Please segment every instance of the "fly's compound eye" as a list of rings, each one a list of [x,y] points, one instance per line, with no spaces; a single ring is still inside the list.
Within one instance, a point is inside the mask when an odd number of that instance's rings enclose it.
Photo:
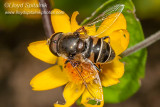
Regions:
[[[61,37],[62,37],[63,33],[61,32],[53,34],[49,41],[50,43],[49,44],[49,48],[52,53],[56,56],[60,56],[58,54],[58,42]]]

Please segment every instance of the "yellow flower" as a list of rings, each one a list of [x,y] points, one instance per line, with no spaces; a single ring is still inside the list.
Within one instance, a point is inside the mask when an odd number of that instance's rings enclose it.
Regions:
[[[66,102],[64,105],[56,104],[53,105],[56,107],[67,107],[71,106],[82,94],[82,98],[81,102],[84,106],[91,107],[89,106],[96,107],[102,107],[104,103],[104,100],[101,101],[99,105],[94,105],[88,104],[88,98],[93,98],[88,92],[79,76],[77,76],[77,75],[73,68],[70,64],[67,64],[67,65],[66,69],[62,68],[64,64],[64,60],[62,57],[58,57],[58,58],[51,53],[47,44],[47,40],[42,40],[44,41],[39,41],[31,43],[28,47],[29,52],[35,57],[45,62],[50,64],[54,64],[58,59],[58,64],[42,72],[37,75],[31,80],[30,84],[33,88],[33,90],[39,91],[53,89],[62,86],[66,84],[65,88],[64,89],[63,95]],[[120,14],[116,21],[110,28],[100,35],[99,36],[99,37],[103,37],[107,35],[109,35],[111,45],[116,54],[116,56],[113,61],[101,65],[103,71],[99,73],[102,85],[106,87],[119,83],[119,78],[123,77],[124,71],[124,64],[118,60],[121,58],[118,55],[122,53],[127,47],[129,42],[129,34],[126,29],[126,21],[124,17],[121,13],[115,13],[110,15],[103,21],[97,32],[95,26],[90,27],[86,28],[88,31],[88,35],[94,36],[95,35],[104,30],[104,26],[108,26],[113,22],[112,18],[116,16],[118,14]],[[52,14],[51,17],[52,23],[55,33],[58,32],[62,32],[66,33],[69,32],[73,32],[79,28],[81,27],[77,24],[76,17],[78,15],[78,11],[74,12],[71,18],[71,23],[67,14]],[[99,88],[93,82],[88,80],[89,81],[86,81],[88,85],[88,87],[95,87],[95,88],[91,90],[98,94],[96,95],[103,96],[103,92],[101,91],[97,91]],[[86,73],[90,70],[85,68],[82,74],[85,78],[90,78],[90,76]],[[64,12],[58,9],[55,9],[51,12],[56,13],[61,13]]]
[[[40,11],[41,13],[39,6],[40,6],[38,0],[5,0],[5,8],[7,11],[11,11],[15,13],[13,14],[17,14],[25,16],[27,18],[35,19],[39,19],[41,16]]]

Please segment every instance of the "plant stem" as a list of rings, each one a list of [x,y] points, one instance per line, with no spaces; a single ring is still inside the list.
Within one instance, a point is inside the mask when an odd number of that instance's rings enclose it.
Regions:
[[[155,32],[157,33],[152,34],[152,35],[141,42],[130,48],[129,48],[120,55],[121,57],[125,57],[130,55],[136,52],[141,49],[145,48],[159,40],[160,40],[160,31]]]
[[[42,20],[45,32],[46,36],[49,38],[54,32],[51,22],[51,14],[44,14],[42,13]],[[47,4],[46,8],[45,6],[40,6],[42,12],[46,12],[49,13],[47,12],[51,11],[51,7],[50,2],[49,0],[39,0],[39,3],[44,4],[46,3]]]

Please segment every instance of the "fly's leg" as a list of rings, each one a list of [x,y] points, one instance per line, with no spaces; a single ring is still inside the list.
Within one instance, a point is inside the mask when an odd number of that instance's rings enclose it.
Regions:
[[[84,27],[83,25],[82,27],[81,27],[74,32],[74,33],[78,32],[79,33],[83,33],[83,31],[85,35],[87,35],[87,31]]]
[[[100,73],[101,71],[99,67],[98,67],[94,64],[94,65],[97,71],[98,70]]]
[[[76,61],[71,61],[71,59],[67,59],[64,64],[65,64],[64,68],[66,68],[66,65],[70,62],[73,67],[79,66],[80,62]]]
[[[66,66],[70,61],[70,59],[67,59],[64,64],[64,68],[66,68]]]
[[[71,65],[74,67],[78,67],[80,64],[80,62],[76,61],[72,62],[74,61],[70,61]]]
[[[110,37],[108,36],[104,36],[106,37],[102,37],[103,40],[108,39],[108,43],[110,43]]]

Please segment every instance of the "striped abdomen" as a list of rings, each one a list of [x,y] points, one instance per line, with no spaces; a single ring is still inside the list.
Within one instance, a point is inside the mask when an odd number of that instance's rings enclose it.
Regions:
[[[105,42],[102,38],[92,37],[90,36],[86,41],[86,49],[84,53],[83,53],[85,58],[91,59],[90,60],[94,63],[104,63],[113,59],[114,59],[115,55],[115,54],[109,43]]]

